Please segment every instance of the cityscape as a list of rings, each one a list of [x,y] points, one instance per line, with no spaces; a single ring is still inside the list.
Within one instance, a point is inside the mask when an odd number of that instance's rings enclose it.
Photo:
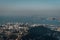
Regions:
[[[0,0],[0,40],[60,40],[60,0]]]
[[[27,23],[21,23],[17,22],[13,23],[15,22],[10,22],[6,23],[0,24],[0,40],[60,40],[60,24],[56,25],[57,24],[53,24],[52,25],[52,21],[50,24],[45,24],[37,23],[33,24],[35,23],[29,23],[25,22]],[[54,21],[54,23],[55,23],[56,19],[57,21],[58,19],[51,17],[52,18],[47,18],[46,20]],[[43,20],[43,23],[45,19],[39,19],[42,20]],[[57,22],[60,23],[60,21]],[[47,21],[47,22],[48,22],[49,21]]]

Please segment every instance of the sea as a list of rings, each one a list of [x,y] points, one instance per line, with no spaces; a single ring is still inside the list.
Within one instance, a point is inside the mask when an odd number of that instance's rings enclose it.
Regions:
[[[38,24],[49,24],[56,25],[60,25],[60,20],[47,20],[47,18],[35,17],[29,17],[23,16],[19,17],[21,16],[15,17],[8,17],[0,16],[0,24],[4,24],[9,22],[14,23],[18,22],[19,23],[25,23]]]

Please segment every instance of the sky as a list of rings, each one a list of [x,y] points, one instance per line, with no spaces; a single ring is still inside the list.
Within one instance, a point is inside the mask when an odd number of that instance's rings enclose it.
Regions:
[[[46,15],[51,16],[59,16],[60,14],[60,0],[0,0],[0,17],[1,15],[4,16],[12,16],[10,15],[14,16],[18,16],[22,15],[20,16],[27,15],[25,16],[29,15],[27,16],[32,15],[37,15],[48,16]]]

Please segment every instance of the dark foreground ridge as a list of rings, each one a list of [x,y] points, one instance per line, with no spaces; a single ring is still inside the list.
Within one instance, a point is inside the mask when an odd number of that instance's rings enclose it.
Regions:
[[[60,38],[59,39],[60,35],[60,32],[53,31],[47,28],[42,26],[38,26],[38,27],[29,28],[31,29],[27,32],[30,32],[26,35],[22,37],[22,40],[59,40]]]

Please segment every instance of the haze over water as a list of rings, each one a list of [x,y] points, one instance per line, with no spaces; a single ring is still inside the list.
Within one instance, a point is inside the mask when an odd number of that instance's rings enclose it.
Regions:
[[[56,16],[60,17],[60,0],[0,0],[0,16],[26,16],[37,15],[44,16],[42,17],[46,16],[49,17],[47,16],[52,16],[56,17],[54,16],[58,17]]]
[[[34,21],[34,19],[31,18],[30,19],[28,18],[28,19],[27,18],[24,19],[23,17],[22,18],[18,18],[22,16],[25,16],[26,17],[27,16],[27,17],[31,17],[31,16],[40,16],[40,17],[57,17],[57,18],[60,17],[60,0],[0,0],[0,20],[1,20],[1,22],[5,23],[4,22],[14,21],[15,22],[15,21],[18,21],[19,22],[20,21],[20,22],[24,22],[25,21],[25,22],[31,22],[32,21],[32,22],[36,22],[37,23],[40,22],[40,21],[37,22],[36,20]],[[42,22],[42,23],[45,23],[45,22]],[[39,20],[38,18],[37,20]],[[17,20],[17,19],[19,19]],[[14,21],[14,20],[16,20]],[[28,21],[28,20],[30,20]],[[18,17],[17,16],[18,16]],[[22,21],[21,21],[22,20]]]

